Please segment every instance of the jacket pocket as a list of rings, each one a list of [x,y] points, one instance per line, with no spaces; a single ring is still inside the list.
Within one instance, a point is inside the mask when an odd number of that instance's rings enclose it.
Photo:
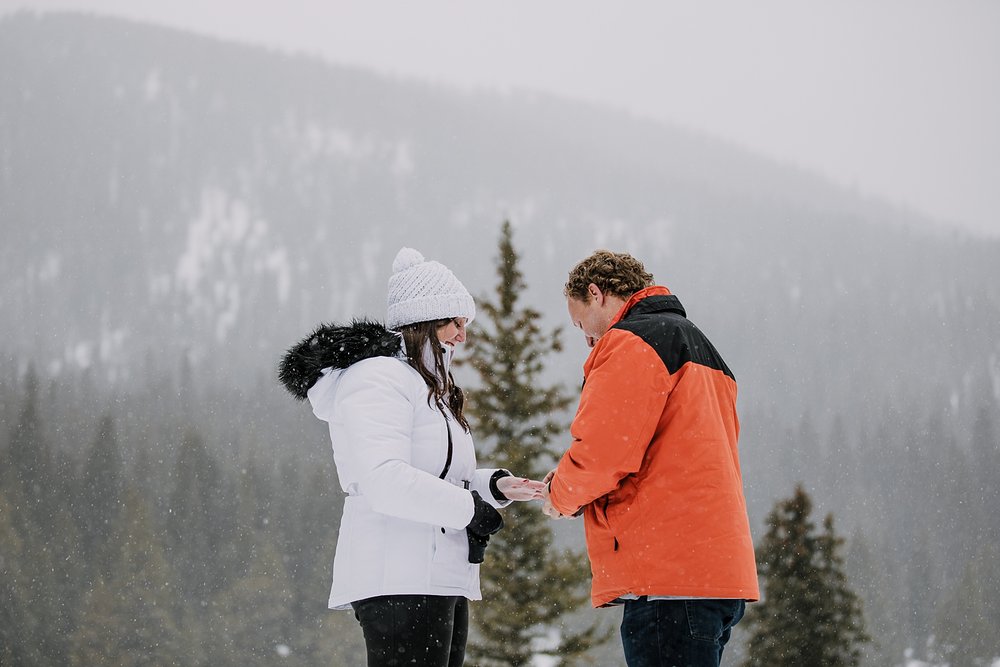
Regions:
[[[608,540],[613,550],[617,551],[620,545],[618,541],[617,534],[608,514],[608,510],[611,498],[610,494],[595,500],[592,504],[595,530],[600,532],[594,535],[601,534],[600,541]]]
[[[613,536],[615,551],[620,547],[619,540],[634,535],[636,522],[639,518],[640,506],[639,508],[637,489],[632,477],[626,477],[619,487],[599,500],[602,504],[603,521]]]
[[[465,529],[457,530],[446,528],[434,527],[434,550],[431,566],[430,581],[432,585],[450,587],[465,588],[469,586],[475,574],[476,566],[468,562],[469,550]]]

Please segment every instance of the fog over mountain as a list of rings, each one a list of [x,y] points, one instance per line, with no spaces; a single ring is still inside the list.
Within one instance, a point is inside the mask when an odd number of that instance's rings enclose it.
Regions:
[[[481,294],[492,282],[490,262],[500,219],[511,217],[525,251],[534,300],[562,323],[561,282],[571,264],[597,246],[633,251],[686,302],[691,314],[720,342],[745,382],[766,401],[784,404],[809,383],[840,402],[862,385],[877,393],[891,383],[919,392],[931,363],[944,390],[965,401],[962,377],[997,370],[997,242],[934,233],[927,222],[703,137],[552,98],[469,94],[396,80],[117,20],[68,15],[15,15],[2,25],[3,94],[1,118],[4,346],[54,369],[66,363],[127,369],[138,354],[187,350],[201,360],[225,348],[225,368],[258,367],[260,359],[319,318],[336,319],[360,313],[382,315],[383,287],[393,253],[404,242],[448,262]],[[801,373],[803,362],[837,359],[828,374]]]
[[[406,244],[450,265],[475,295],[492,289],[499,222],[509,217],[525,263],[528,297],[552,325],[568,326],[561,287],[571,265],[597,247],[632,252],[685,303],[689,316],[715,342],[739,380],[744,433],[741,444],[753,525],[795,479],[831,493],[818,504],[840,512],[849,530],[881,531],[880,505],[845,491],[837,496],[846,451],[867,475],[882,469],[866,457],[874,452],[887,467],[883,485],[894,484],[890,452],[909,452],[929,415],[938,417],[964,452],[978,414],[996,416],[1000,402],[1000,242],[939,230],[931,222],[712,139],[604,109],[540,95],[461,92],[120,20],[69,14],[15,15],[0,21],[0,343],[5,369],[20,372],[31,361],[46,378],[87,368],[101,384],[142,384],[148,362],[176,369],[185,358],[200,381],[220,386],[254,380],[269,385],[280,352],[318,322],[384,314],[384,293],[393,255]],[[586,351],[576,331],[567,331],[568,347],[550,371],[569,384],[577,383]]]

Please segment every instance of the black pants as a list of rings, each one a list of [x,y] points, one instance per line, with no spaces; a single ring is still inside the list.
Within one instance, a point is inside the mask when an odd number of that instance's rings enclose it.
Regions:
[[[368,667],[420,666],[425,667],[459,667],[463,665],[468,632],[468,600],[464,597],[417,595],[395,595],[374,597],[351,603],[356,617],[361,624],[366,644]]]

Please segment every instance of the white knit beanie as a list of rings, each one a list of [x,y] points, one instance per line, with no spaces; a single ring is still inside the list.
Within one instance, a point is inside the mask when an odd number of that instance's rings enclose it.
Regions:
[[[448,268],[436,261],[426,261],[421,253],[411,248],[404,247],[398,253],[393,263],[393,273],[388,282],[387,311],[386,328],[393,329],[410,324],[463,316],[470,323],[475,317],[475,304],[469,292]]]

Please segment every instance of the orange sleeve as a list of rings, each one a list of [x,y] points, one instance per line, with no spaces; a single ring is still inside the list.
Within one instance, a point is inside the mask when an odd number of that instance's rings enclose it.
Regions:
[[[613,491],[624,477],[638,471],[661,416],[672,386],[671,377],[657,353],[641,339],[628,331],[613,329],[601,338],[588,361],[589,367],[578,410],[571,426],[572,444],[560,460],[550,486],[550,501],[561,514],[572,515],[580,508]]]

